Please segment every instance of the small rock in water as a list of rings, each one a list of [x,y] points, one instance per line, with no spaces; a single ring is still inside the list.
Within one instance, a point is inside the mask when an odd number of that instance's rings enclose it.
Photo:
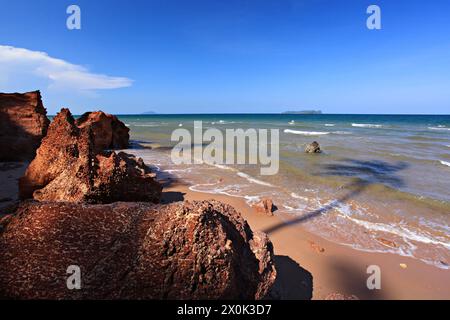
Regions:
[[[307,153],[321,153],[322,151],[318,142],[314,141],[306,146],[305,151]]]
[[[407,265],[403,263],[401,263],[400,266],[402,269],[407,269]]]

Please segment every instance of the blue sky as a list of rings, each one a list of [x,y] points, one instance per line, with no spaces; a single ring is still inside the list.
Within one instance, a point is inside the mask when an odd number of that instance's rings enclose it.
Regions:
[[[14,1],[0,0],[0,92],[42,90],[48,113],[53,114],[63,106],[70,107],[74,113],[97,109],[119,114],[152,111],[160,113],[209,113],[252,112],[269,113],[290,110],[319,109],[327,113],[450,113],[450,2],[446,0],[417,1],[316,0],[198,0],[68,1],[58,0]],[[366,9],[371,4],[380,5],[382,12],[382,30],[367,30],[366,25]],[[70,31],[66,27],[66,7],[75,3],[81,7],[82,29]]]

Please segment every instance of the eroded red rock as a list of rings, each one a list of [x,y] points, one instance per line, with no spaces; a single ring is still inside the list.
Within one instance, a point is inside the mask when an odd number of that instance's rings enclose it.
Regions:
[[[33,159],[35,153],[47,131],[49,121],[46,115],[46,110],[42,103],[41,96],[39,91],[23,93],[0,93],[0,161],[12,161]]]
[[[104,150],[113,149],[126,149],[129,144],[129,128],[115,116],[99,111],[96,112],[88,112],[84,114],[78,119],[76,121],[76,125],[80,128],[90,127],[92,131],[94,143],[94,148],[96,152],[100,152]]]
[[[267,214],[265,215],[273,216],[273,212],[277,209],[276,208],[273,203],[272,199],[268,198],[264,198],[259,202],[257,203],[252,206],[257,212]]]
[[[155,205],[143,203],[117,203],[106,205],[91,205],[76,203],[50,203],[26,202],[21,205],[15,215],[4,222],[0,234],[0,298],[29,299],[260,299],[265,297],[275,280],[276,272],[273,261],[273,248],[265,234],[252,232],[245,220],[232,207],[214,201],[180,203],[168,205]],[[67,288],[67,268],[72,265],[80,266],[81,272],[81,290],[71,290]]]
[[[125,153],[103,152],[98,152],[91,127],[87,126],[79,128],[76,124],[73,117],[68,109],[62,109],[50,124],[47,135],[43,140],[35,158],[29,166],[24,176],[19,181],[20,199],[27,199],[33,198],[40,201],[68,201],[73,202],[82,201],[92,203],[109,203],[117,201],[145,201],[157,203],[161,197],[162,186],[154,179],[155,175],[149,172],[143,161]]]

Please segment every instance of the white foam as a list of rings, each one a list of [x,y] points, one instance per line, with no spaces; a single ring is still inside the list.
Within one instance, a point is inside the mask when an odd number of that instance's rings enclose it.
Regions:
[[[295,208],[285,204],[282,204],[283,208],[292,213],[304,212],[302,211],[304,211],[304,207],[302,208]]]
[[[250,182],[260,185],[266,186],[273,187],[273,185],[269,183],[259,180],[254,178],[249,175],[242,172],[238,172],[237,175],[245,179]]]
[[[329,132],[322,132],[304,131],[300,131],[288,129],[284,130],[285,133],[289,133],[299,135],[312,136],[323,135],[327,135],[331,133]]]
[[[431,244],[438,245],[442,246],[448,250],[450,250],[450,242],[444,242],[434,238],[430,235],[423,233],[422,234],[414,231],[412,231],[401,225],[397,224],[388,224],[375,222],[371,222],[358,219],[352,217],[351,211],[349,207],[341,204],[340,206],[336,207],[336,210],[341,213],[341,216],[371,231],[384,232],[394,234],[406,240],[406,239],[427,244]]]
[[[192,170],[191,168],[188,168],[184,169],[166,169],[163,171],[169,173],[180,172],[191,172]]]
[[[333,127],[336,125],[334,124],[325,124],[326,127]]]
[[[213,164],[213,166],[223,170],[236,171],[236,170],[230,167],[224,165],[218,164]]]
[[[382,126],[383,125],[373,124],[365,124],[353,123],[352,126],[355,127],[361,127],[366,128],[364,127],[371,128],[381,128]]]
[[[450,130],[450,128],[442,127],[444,126],[439,126],[435,127],[428,127],[428,129],[433,130]]]
[[[257,203],[261,201],[261,198],[258,196],[249,196],[247,195],[243,197],[246,199],[246,203],[250,205]]]
[[[302,200],[306,201],[310,200],[308,198],[301,196],[295,193],[291,193],[291,197],[293,198]]]
[[[133,124],[133,126],[138,127],[158,127],[161,125],[159,124]]]
[[[450,168],[450,162],[442,161],[440,161],[441,164],[447,166],[449,166]]]

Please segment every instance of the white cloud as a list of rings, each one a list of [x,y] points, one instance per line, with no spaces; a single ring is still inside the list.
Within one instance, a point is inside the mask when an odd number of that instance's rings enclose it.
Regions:
[[[133,82],[131,79],[124,77],[112,77],[107,75],[92,73],[86,68],[82,66],[70,63],[61,59],[53,58],[44,52],[34,51],[26,49],[0,45],[0,70],[3,74],[1,82],[4,82],[18,74],[22,75],[26,74],[47,80],[50,87],[55,88],[73,90],[90,91],[122,88],[131,86]]]

